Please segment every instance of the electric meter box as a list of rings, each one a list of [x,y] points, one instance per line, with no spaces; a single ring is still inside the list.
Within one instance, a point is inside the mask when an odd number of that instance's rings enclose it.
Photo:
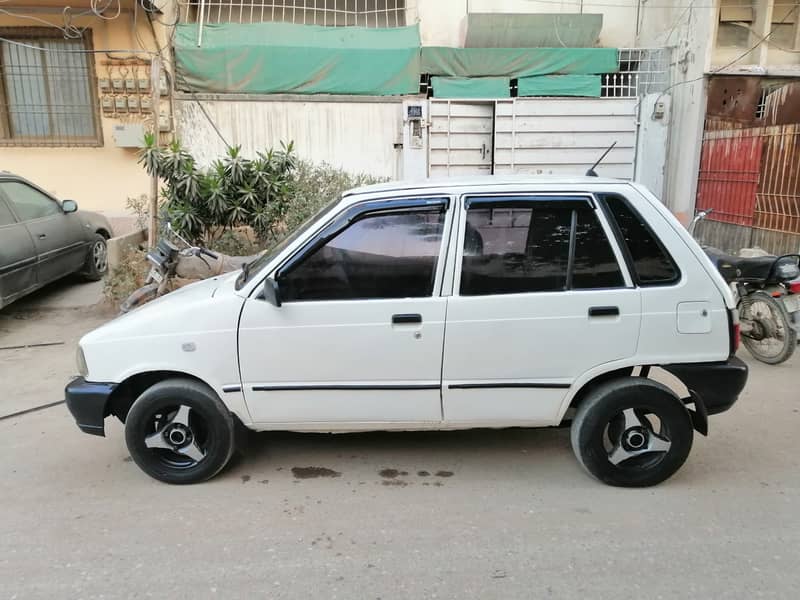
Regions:
[[[145,132],[144,124],[140,123],[122,123],[113,125],[113,138],[117,147],[126,148],[140,148],[145,146],[144,140]]]

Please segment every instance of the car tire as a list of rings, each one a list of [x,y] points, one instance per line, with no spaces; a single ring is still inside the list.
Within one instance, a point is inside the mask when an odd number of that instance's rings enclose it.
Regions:
[[[759,291],[741,298],[740,310],[740,320],[753,320],[753,307],[760,304],[767,307],[770,313],[770,321],[776,335],[765,339],[774,339],[782,341],[776,352],[766,353],[760,344],[762,340],[757,340],[742,334],[741,341],[754,358],[767,364],[779,364],[789,359],[797,348],[797,333],[794,328],[790,316],[781,300],[774,298],[765,292]]]
[[[102,235],[98,233],[93,235],[84,267],[81,273],[84,278],[89,281],[97,281],[103,278],[108,270],[108,256],[107,243],[106,238]]]
[[[579,405],[571,427],[571,444],[579,463],[593,476],[609,485],[627,487],[643,487],[655,485],[669,478],[683,465],[691,449],[693,440],[693,426],[689,413],[678,397],[667,387],[657,382],[641,377],[631,377],[605,382],[590,392]]]
[[[160,382],[144,391],[133,404],[126,418],[125,427],[126,444],[133,460],[145,473],[162,482],[173,484],[190,484],[205,481],[216,475],[229,462],[235,447],[235,427],[232,415],[213,390],[197,380],[175,378]]]

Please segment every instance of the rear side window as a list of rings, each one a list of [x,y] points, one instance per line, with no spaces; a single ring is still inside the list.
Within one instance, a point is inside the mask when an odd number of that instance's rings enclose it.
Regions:
[[[607,238],[592,208],[585,200],[546,200],[530,199],[484,200],[471,198],[467,213],[460,292],[464,295],[510,294],[624,286],[624,281],[620,269]]]
[[[622,196],[615,194],[604,194],[600,196],[607,207],[613,223],[616,227],[629,256],[637,282],[642,286],[649,286],[670,284],[679,280],[680,273],[674,261],[649,227],[642,218]]]

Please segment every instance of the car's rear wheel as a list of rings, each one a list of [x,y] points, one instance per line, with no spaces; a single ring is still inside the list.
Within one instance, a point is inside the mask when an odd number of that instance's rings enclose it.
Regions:
[[[212,390],[200,382],[189,379],[171,379],[160,382],[149,388],[135,401],[127,415],[125,426],[126,443],[132,457],[139,467],[153,478],[166,483],[179,484],[197,483],[209,479],[218,473],[228,462],[234,450],[235,435],[234,420],[229,411]]]
[[[93,236],[86,262],[82,271],[82,275],[89,281],[97,281],[103,278],[108,270],[108,258],[107,243],[105,237],[98,233]]]
[[[654,381],[639,377],[631,377],[605,382],[589,393],[579,406],[571,428],[572,447],[580,463],[590,474],[610,485],[629,487],[642,487],[658,484],[673,475],[684,463],[691,449],[693,438],[693,427],[689,413],[674,393],[666,387]]]

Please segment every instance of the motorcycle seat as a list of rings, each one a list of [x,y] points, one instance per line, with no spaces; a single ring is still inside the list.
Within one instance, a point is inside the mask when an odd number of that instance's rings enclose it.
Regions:
[[[739,257],[725,253],[718,249],[711,247],[703,247],[706,253],[726,280],[731,281],[735,279],[756,280],[766,280],[770,275],[777,257],[773,255],[757,257]]]

